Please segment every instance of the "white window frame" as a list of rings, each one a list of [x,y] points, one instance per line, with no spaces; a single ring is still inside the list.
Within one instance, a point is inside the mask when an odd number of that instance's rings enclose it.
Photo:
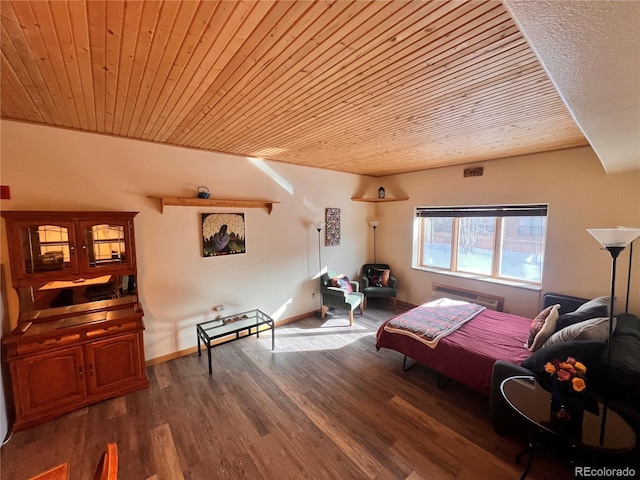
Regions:
[[[412,267],[416,269],[513,285],[519,285],[537,288],[541,287],[544,264],[542,259],[540,275],[540,281],[531,281],[519,278],[512,278],[500,275],[500,263],[502,251],[502,230],[505,218],[535,216],[548,217],[548,204],[529,204],[527,205],[498,205],[476,206],[430,207],[416,207],[414,217]],[[459,220],[466,217],[496,217],[493,246],[493,260],[490,275],[462,271],[457,268],[457,253],[459,242]],[[425,265],[422,258],[423,248],[423,218],[454,218],[451,243],[451,263],[449,268]],[[541,249],[543,259],[546,245],[547,222],[543,222],[545,226],[541,241],[542,245]]]

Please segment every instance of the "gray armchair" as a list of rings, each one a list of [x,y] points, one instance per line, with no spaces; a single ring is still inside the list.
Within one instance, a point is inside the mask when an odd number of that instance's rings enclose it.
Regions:
[[[359,283],[356,281],[349,282],[353,291],[351,293],[345,288],[333,285],[332,279],[339,276],[333,271],[328,271],[320,277],[322,301],[323,306],[321,312],[321,318],[323,318],[326,311],[326,307],[331,306],[349,310],[349,317],[350,325],[353,325],[353,313],[356,308],[360,307],[360,313],[363,314],[364,302],[364,295],[359,290]]]
[[[386,286],[381,286],[380,282],[375,283],[371,281],[372,277],[370,270],[372,269],[379,270],[391,270],[388,264],[365,264],[362,268],[362,275],[361,279],[362,287],[362,291],[365,297],[365,308],[366,306],[366,298],[393,298],[393,309],[396,310],[397,283],[398,283],[396,278],[390,275]]]

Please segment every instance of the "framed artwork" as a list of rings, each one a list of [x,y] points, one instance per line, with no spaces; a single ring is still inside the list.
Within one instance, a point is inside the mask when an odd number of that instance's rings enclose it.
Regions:
[[[244,213],[231,214],[227,213],[220,214],[216,213],[212,213],[206,214],[202,214],[203,257],[219,256],[245,253],[245,224]]]
[[[326,208],[326,227],[325,229],[326,235],[325,246],[336,246],[340,245],[340,208]]]

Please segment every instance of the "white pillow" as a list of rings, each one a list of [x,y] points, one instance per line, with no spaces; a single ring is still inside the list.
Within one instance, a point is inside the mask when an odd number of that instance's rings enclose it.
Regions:
[[[543,320],[544,324],[540,330],[536,335],[529,349],[529,350],[533,352],[541,348],[547,339],[549,339],[555,331],[557,322],[559,317],[559,312],[560,304],[555,304],[551,309],[547,317]]]
[[[584,340],[606,342],[609,337],[609,317],[600,317],[570,325],[560,330],[551,336],[543,345],[546,346],[573,340]],[[613,328],[615,331],[616,321],[614,317],[613,324]]]

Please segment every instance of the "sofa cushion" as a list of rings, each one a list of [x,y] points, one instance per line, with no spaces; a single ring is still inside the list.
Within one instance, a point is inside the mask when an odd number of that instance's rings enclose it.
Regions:
[[[636,378],[640,378],[640,339],[630,336],[621,336],[614,338],[612,343],[611,362],[611,367],[622,370],[635,373]]]
[[[546,308],[537,315],[532,322],[529,332],[528,340],[525,344],[525,348],[534,351],[542,347],[546,340],[554,333],[557,321],[559,316],[558,311],[561,305],[557,304]]]
[[[582,312],[587,310],[593,307],[606,307],[606,313],[602,316],[608,316],[609,314],[610,300],[610,296],[601,296],[588,301],[583,304],[574,311],[578,312]]]
[[[536,373],[544,372],[544,365],[548,362],[558,359],[563,361],[568,357],[572,357],[584,364],[587,368],[587,378],[589,373],[589,368],[599,360],[605,347],[604,342],[592,341],[569,341],[545,346],[534,352],[521,363],[522,366]]]
[[[608,351],[605,349],[600,362],[596,364],[588,378],[592,378],[606,396],[613,399],[621,399],[628,403],[636,402],[637,416],[640,420],[640,411],[637,406],[640,405],[640,355],[640,339],[633,336],[614,336],[611,351],[611,366],[607,367]]]
[[[640,318],[634,315],[626,313],[621,313],[616,316],[616,326],[614,336],[629,336],[634,337],[640,340]]]
[[[608,340],[609,336],[609,317],[602,317],[584,321],[571,325],[560,330],[553,334],[544,344],[546,346],[573,340],[588,340],[604,342]],[[616,319],[614,318],[613,328],[615,329]]]
[[[608,315],[608,305],[600,304],[592,304],[591,306],[584,308],[580,308],[573,312],[563,314],[559,317],[556,328],[556,332],[570,325],[595,318],[604,317]]]

